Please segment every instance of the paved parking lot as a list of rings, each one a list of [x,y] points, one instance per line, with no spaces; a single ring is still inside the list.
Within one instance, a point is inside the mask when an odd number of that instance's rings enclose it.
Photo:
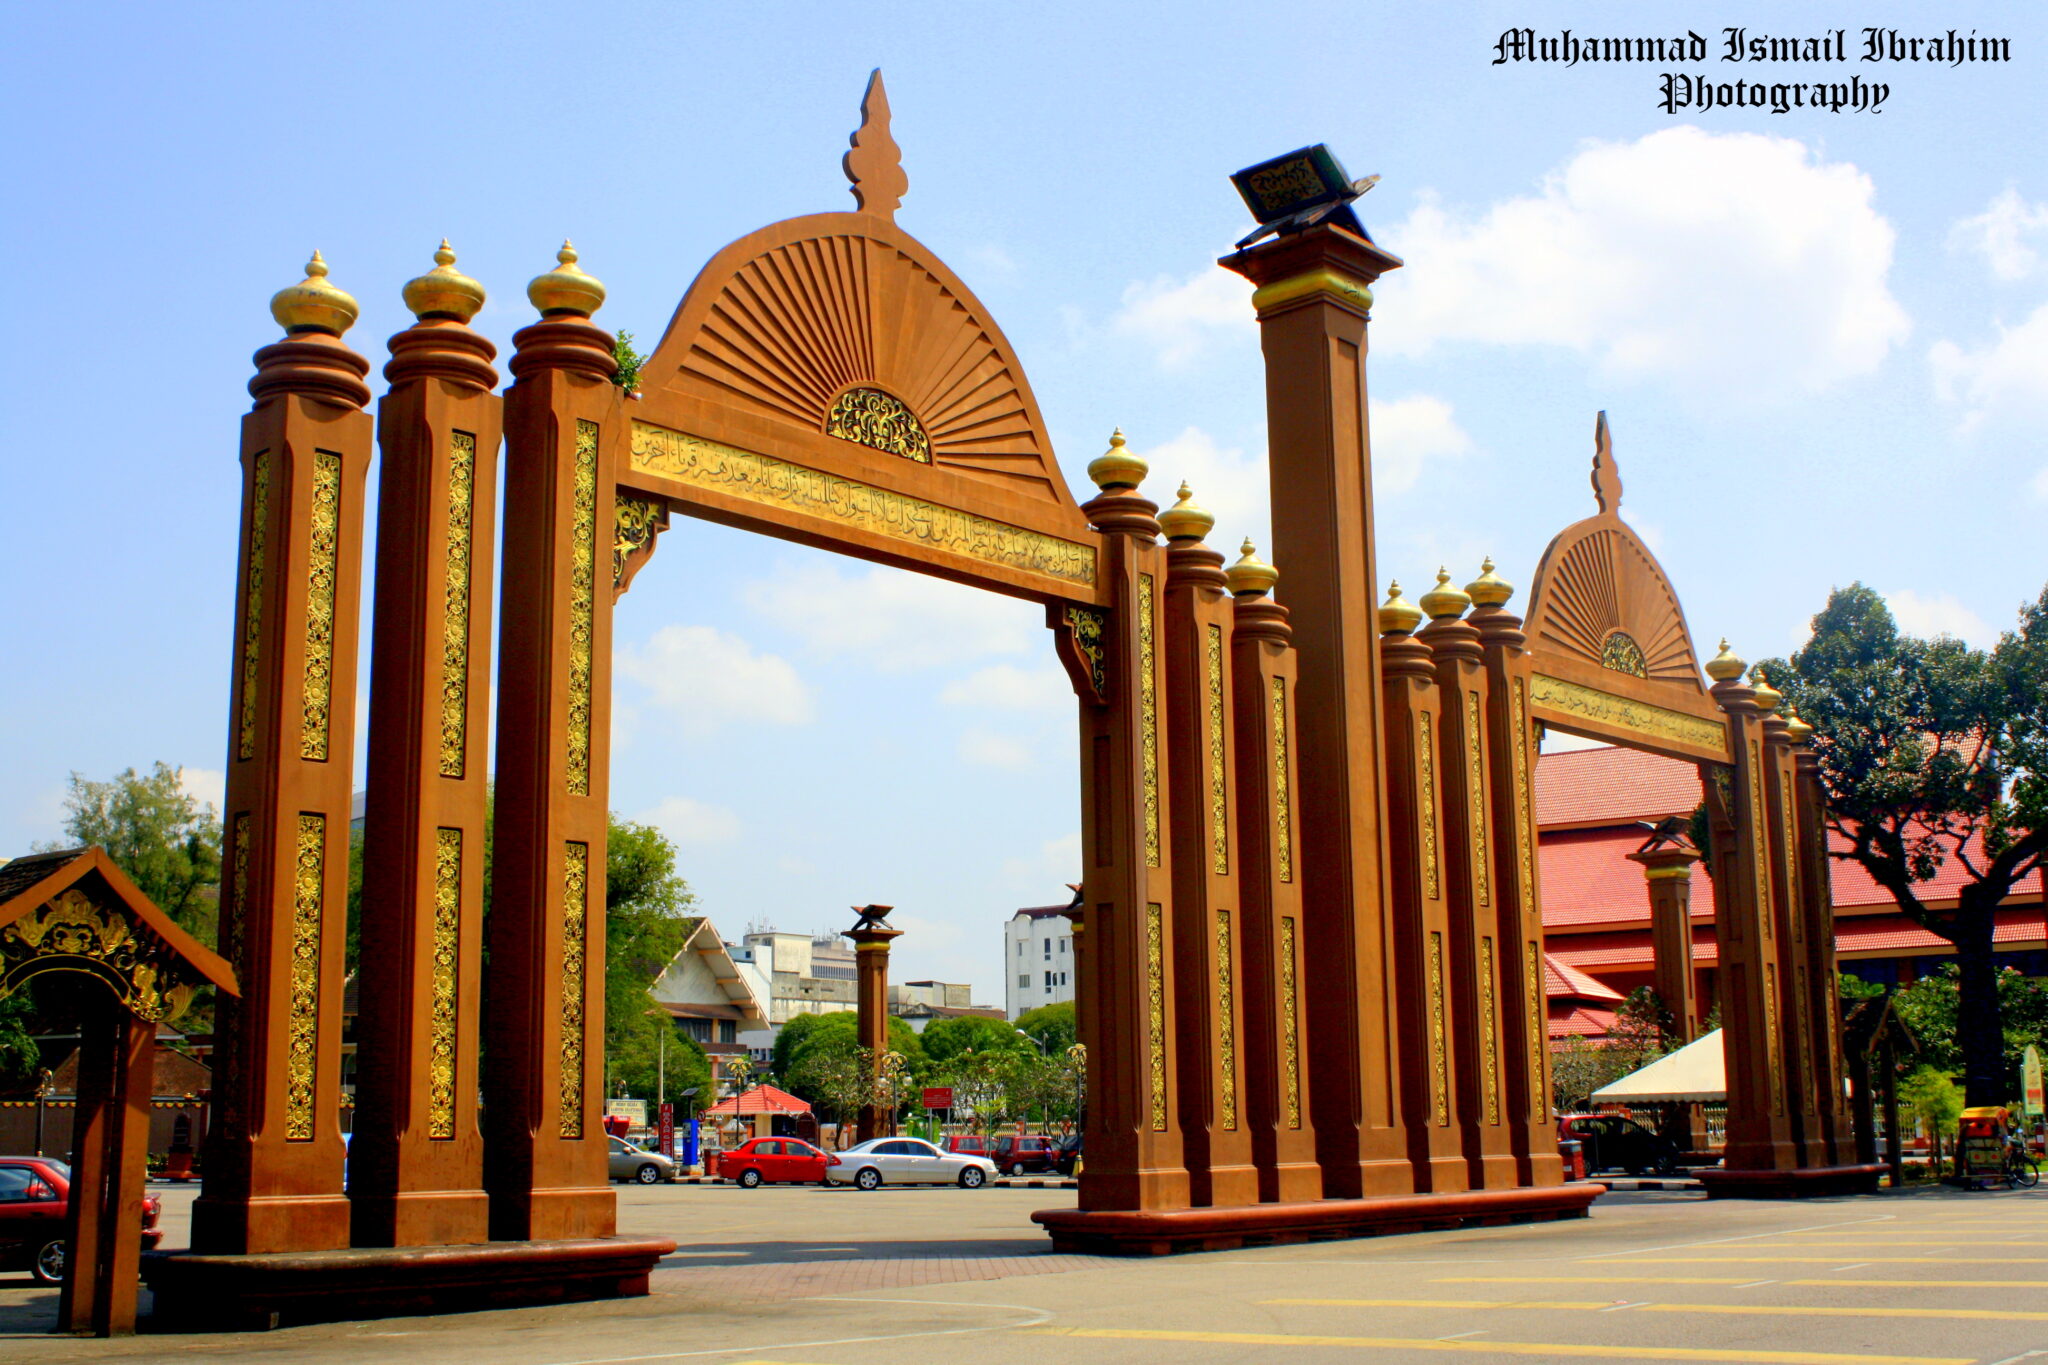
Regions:
[[[1786,1204],[1703,1201],[1690,1193],[1610,1194],[1588,1220],[1135,1261],[1052,1255],[1027,1214],[1074,1197],[1064,1191],[916,1189],[620,1187],[621,1229],[677,1239],[646,1300],[289,1329],[261,1335],[78,1342],[40,1336],[54,1318],[54,1293],[0,1280],[0,1356],[12,1362],[181,1358],[270,1362],[489,1360],[495,1365],[640,1365],[660,1361],[802,1365],[898,1365],[908,1357],[989,1363],[1228,1362],[1282,1356],[1307,1361],[1426,1360],[1449,1353],[1474,1360],[1785,1362],[1789,1365],[2013,1365],[2048,1352],[2048,1192],[1964,1194],[1945,1190]],[[167,1193],[167,1246],[183,1239],[191,1190]]]

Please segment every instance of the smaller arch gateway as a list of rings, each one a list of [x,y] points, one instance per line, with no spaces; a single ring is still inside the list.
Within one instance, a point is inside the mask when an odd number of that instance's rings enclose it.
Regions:
[[[1091,467],[1087,502],[1068,491],[1019,358],[968,286],[894,220],[906,186],[877,72],[844,164],[858,208],[774,223],[720,251],[691,285],[631,396],[616,386],[612,339],[590,319],[606,295],[568,244],[526,291],[539,318],[516,334],[502,395],[492,345],[468,326],[484,296],[446,247],[404,294],[418,321],[393,338],[374,425],[364,359],[341,340],[357,311],[318,263],[271,304],[286,337],[260,351],[242,438],[243,486],[229,739],[224,943],[249,995],[221,1015],[219,1048],[232,1062],[194,1216],[194,1255],[153,1265],[151,1283],[224,1315],[332,1313],[343,1276],[349,1309],[639,1293],[668,1241],[619,1238],[599,1116],[613,615],[679,512],[1038,601],[1076,694],[1083,869],[1074,907],[1079,1018],[1090,1078],[1080,1207],[1037,1214],[1058,1247],[1143,1253],[1583,1213],[1599,1187],[1564,1184],[1550,1099],[1532,781],[1538,723],[1622,737],[1715,766],[1717,874],[1746,879],[1758,908],[1731,928],[1770,947],[1738,986],[1731,1028],[1763,1045],[1797,1017],[1813,1024],[1743,1100],[1777,1123],[1741,1152],[1768,1173],[1823,1166],[1833,1148],[1816,1117],[1820,1014],[1818,789],[1796,731],[1735,673],[1703,691],[1675,596],[1625,525],[1603,425],[1599,515],[1566,531],[1541,567],[1528,631],[1497,574],[1376,610],[1365,360],[1372,282],[1403,263],[1372,242],[1348,209],[1295,214],[1220,265],[1250,279],[1266,357],[1274,545],[1226,565],[1191,489],[1164,512],[1142,492],[1148,465],[1119,432]],[[362,533],[372,447],[380,454],[355,1123],[343,1193],[338,1062]],[[1271,185],[1319,184],[1335,160],[1317,147],[1269,163]],[[491,916],[481,915],[488,774],[495,776]]]

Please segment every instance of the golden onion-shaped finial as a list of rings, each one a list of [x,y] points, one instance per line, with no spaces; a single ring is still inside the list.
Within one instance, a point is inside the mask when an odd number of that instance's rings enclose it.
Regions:
[[[1708,676],[1716,682],[1733,681],[1739,679],[1747,668],[1747,663],[1730,650],[1729,644],[1725,637],[1720,642],[1719,653],[1705,664],[1704,668]]]
[[[485,292],[478,282],[454,269],[456,256],[445,237],[434,254],[435,269],[408,282],[402,291],[405,305],[419,318],[448,318],[467,324],[474,317],[485,301]]]
[[[1404,598],[1398,581],[1391,581],[1387,599],[1378,610],[1378,623],[1380,632],[1384,635],[1410,635],[1424,619],[1424,611]]]
[[[1501,607],[1512,597],[1515,590],[1513,585],[1497,575],[1493,561],[1488,557],[1483,560],[1481,575],[1464,589],[1478,607]]]
[[[330,269],[316,249],[306,267],[306,276],[300,283],[278,291],[272,298],[270,306],[273,317],[289,333],[320,331],[338,336],[346,332],[358,318],[360,312],[356,299],[326,281]]]
[[[1469,595],[1452,584],[1447,568],[1440,568],[1435,586],[1420,598],[1419,605],[1432,620],[1459,617],[1469,608],[1473,600]]]
[[[1090,463],[1087,470],[1089,478],[1103,491],[1136,489],[1149,471],[1148,463],[1126,447],[1126,439],[1119,428],[1113,432],[1108,451]]]
[[[1225,575],[1229,590],[1236,596],[1253,596],[1270,593],[1277,582],[1280,573],[1274,566],[1259,559],[1256,554],[1254,543],[1247,536],[1241,547],[1242,558],[1228,568]]]
[[[1215,525],[1216,517],[1193,502],[1191,487],[1184,481],[1179,489],[1177,502],[1158,517],[1159,524],[1169,540],[1201,541]]]
[[[1814,727],[1802,720],[1793,708],[1787,706],[1784,713],[1787,733],[1793,743],[1802,743],[1809,739],[1814,732]]]
[[[599,309],[605,300],[606,291],[603,285],[576,265],[579,255],[567,239],[557,254],[558,268],[532,280],[527,287],[528,300],[545,316],[568,313],[587,317]]]
[[[1782,694],[1770,686],[1761,665],[1751,670],[1750,676],[1756,703],[1760,711],[1767,713],[1776,709],[1782,700]]]

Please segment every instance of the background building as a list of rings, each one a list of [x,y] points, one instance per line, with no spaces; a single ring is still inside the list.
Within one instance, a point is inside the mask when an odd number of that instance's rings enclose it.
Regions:
[[[682,1030],[714,1056],[746,1052],[739,1034],[758,1028],[767,1018],[763,998],[708,919],[698,918],[684,944],[650,988],[650,993]]]
[[[972,1003],[972,985],[927,980],[893,984],[889,987],[888,1010],[892,1016],[903,1018],[915,1032],[922,1033],[927,1025],[938,1019],[967,1016],[1003,1019],[1004,1012],[989,1006]]]
[[[1004,926],[1005,1016],[1013,1021],[1026,1011],[1045,1005],[1074,999],[1074,968],[1072,924],[1065,916],[1073,901],[1058,905],[1020,908]]]

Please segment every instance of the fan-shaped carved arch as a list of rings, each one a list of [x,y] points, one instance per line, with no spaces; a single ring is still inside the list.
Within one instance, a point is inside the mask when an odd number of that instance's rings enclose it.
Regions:
[[[1627,525],[1610,514],[1577,523],[1555,538],[1541,560],[1532,592],[1528,629],[1537,647],[1590,665],[1654,681],[1681,682],[1700,689],[1697,658],[1678,598],[1654,556]]]

